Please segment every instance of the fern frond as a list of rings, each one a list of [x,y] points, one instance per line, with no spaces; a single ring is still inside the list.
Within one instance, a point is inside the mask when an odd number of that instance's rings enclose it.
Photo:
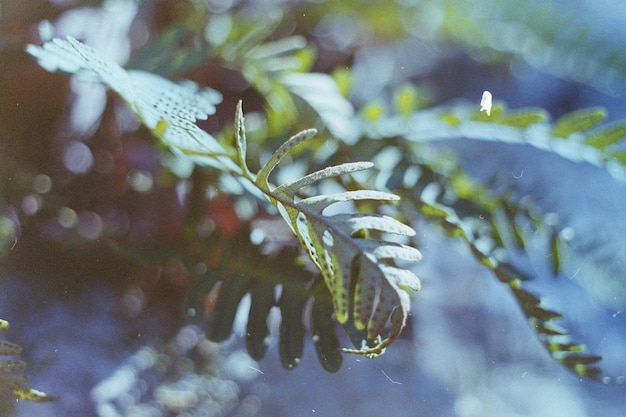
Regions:
[[[562,116],[554,122],[552,133],[555,137],[566,138],[577,132],[582,132],[592,128],[605,119],[607,115],[606,111],[601,108],[587,108],[589,109],[584,109],[573,111]]]
[[[513,243],[524,245],[527,234],[519,228],[518,215],[530,220],[536,219],[536,213],[525,211],[523,205],[511,204],[506,195],[498,198],[494,196],[485,200],[478,199],[450,201],[450,191],[454,187],[448,187],[447,200],[445,204],[440,201],[444,195],[438,185],[447,181],[441,177],[435,186],[425,187],[419,194],[418,206],[423,215],[443,228],[447,234],[465,242],[474,257],[482,264],[492,270],[497,279],[508,286],[541,341],[554,358],[581,376],[596,378],[602,373],[597,367],[590,366],[602,358],[584,353],[584,345],[570,343],[569,331],[558,327],[555,323],[563,318],[562,314],[543,307],[540,299],[524,288],[523,281],[527,279],[524,274],[504,262],[501,256],[496,255],[498,251],[506,251],[505,243],[499,240],[505,227],[509,229],[514,237]],[[473,204],[480,213],[480,220],[470,217],[461,219],[455,210],[454,205],[462,206],[466,204]],[[555,236],[552,245],[553,268],[560,268],[558,250],[559,244]],[[514,206],[518,207],[517,212],[510,216]],[[485,246],[485,241],[491,242]],[[481,203],[488,205],[481,207]],[[424,166],[426,170],[431,168]]]
[[[270,186],[269,177],[282,159],[296,147],[314,135],[316,130],[307,130],[295,135],[278,148],[257,174],[255,183],[276,207],[290,226],[312,261],[320,270],[330,292],[337,319],[346,329],[357,349],[343,349],[347,352],[375,356],[381,354],[390,343],[397,338],[405,324],[410,305],[409,291],[420,289],[419,279],[412,273],[395,265],[394,260],[420,260],[420,252],[413,248],[396,242],[379,242],[359,237],[357,232],[361,230],[377,230],[402,236],[412,236],[415,232],[409,227],[392,218],[373,214],[324,214],[325,210],[336,203],[362,200],[397,201],[397,196],[384,192],[361,190],[316,196],[297,200],[296,193],[303,187],[322,180],[371,168],[372,164],[368,162],[352,163],[329,167],[274,188]],[[387,321],[391,321],[391,328],[387,336],[382,338]],[[242,113],[237,111],[237,116],[241,119]],[[237,120],[236,125],[242,124],[242,120]]]
[[[509,111],[501,105],[494,104],[491,117],[481,113],[477,106],[458,104],[453,106],[414,112],[408,125],[390,121],[401,116],[396,116],[380,122],[398,127],[393,133],[416,143],[427,143],[453,139],[468,139],[517,144],[526,144],[557,155],[574,162],[584,162],[606,169],[616,179],[622,182],[626,180],[626,163],[621,157],[623,150],[619,145],[623,143],[626,132],[624,123],[619,122],[606,126],[597,125],[604,113],[594,108],[563,116],[555,122],[551,122],[544,111],[539,109],[524,109]]]
[[[9,395],[16,399],[37,402],[41,402],[56,401],[58,397],[54,397],[29,387],[26,383],[27,379],[26,375],[14,373],[24,370],[27,366],[26,362],[18,359],[2,359],[0,362],[0,395]],[[6,341],[0,341],[0,356],[16,356],[22,354],[22,348],[16,344]],[[0,319],[0,333],[4,332],[10,327],[8,322]]]
[[[464,243],[473,257],[492,272],[499,281],[508,287],[539,339],[554,358],[581,376],[599,378],[600,370],[593,365],[597,356],[589,354],[582,344],[572,343],[569,331],[557,325],[563,318],[562,313],[546,308],[541,299],[528,290],[526,282],[532,279],[529,273],[510,263],[512,253],[519,255],[521,249],[525,251],[538,236],[549,234],[550,240],[546,247],[555,274],[562,272],[562,251],[566,243],[555,223],[546,219],[527,199],[522,199],[509,188],[492,184],[486,185],[472,179],[449,157],[438,157],[423,151],[424,146],[414,146],[412,152],[398,152],[399,158],[394,164],[381,164],[378,179],[386,179],[382,185],[400,195],[404,204],[408,204],[409,209],[402,210],[405,222],[413,220],[412,209],[417,207],[421,215],[430,223],[440,226],[446,234]],[[369,149],[373,154],[393,153],[394,141],[381,141],[383,149]]]
[[[55,39],[41,46],[29,45],[26,51],[34,56],[42,67],[50,71],[61,71],[76,74],[83,74],[103,83],[120,95],[139,119],[161,142],[175,153],[183,155],[196,163],[226,170],[240,170],[227,155],[226,150],[209,134],[201,129],[195,124],[196,120],[203,120],[215,112],[215,105],[221,101],[221,94],[209,88],[200,88],[194,83],[190,81],[175,83],[156,75],[147,72],[135,70],[125,70],[117,64],[105,58],[95,50],[71,37],[64,39]]]
[[[228,36],[228,43],[216,46],[216,55],[223,61],[225,66],[237,69],[254,89],[262,95],[268,106],[268,124],[270,135],[283,135],[296,124],[305,123],[311,126],[321,125],[335,136],[347,140],[354,137],[350,120],[354,110],[351,103],[343,97],[334,79],[327,74],[311,72],[315,56],[315,50],[307,41],[305,37],[296,35],[271,41],[267,41],[280,22],[282,12],[274,9],[274,13],[268,13],[262,17],[241,12],[228,17],[238,24],[233,26]]]
[[[241,104],[237,108],[235,126],[237,152],[234,161],[226,150],[211,136],[197,127],[194,121],[208,117],[219,100],[219,94],[209,89],[201,90],[192,82],[173,83],[155,75],[139,71],[126,71],[114,63],[107,61],[94,50],[71,38],[47,42],[43,47],[29,46],[28,50],[46,69],[73,72],[87,71],[98,78],[121,96],[145,126],[170,149],[198,164],[216,167],[241,179],[251,181],[278,209],[292,229],[313,262],[320,270],[330,293],[337,319],[346,329],[358,349],[345,351],[373,356],[379,355],[402,332],[410,307],[409,290],[419,290],[419,279],[412,273],[396,265],[395,260],[414,261],[421,257],[418,250],[402,244],[384,240],[379,242],[361,237],[361,231],[373,230],[410,237],[416,232],[390,217],[375,215],[326,215],[323,211],[337,203],[363,200],[396,201],[399,197],[385,192],[361,190],[297,199],[295,194],[303,187],[320,181],[370,168],[372,164],[367,162],[346,164],[323,169],[292,182],[275,187],[270,185],[269,176],[284,157],[300,144],[316,133],[314,129],[302,131],[280,146],[255,176],[250,172],[246,163],[246,141]],[[215,340],[224,339],[230,331],[234,317],[232,305],[237,305],[249,288],[246,279],[231,279],[223,283],[225,296],[218,298],[215,313],[219,326],[214,326],[209,334]],[[292,344],[283,336],[281,344],[287,358],[299,357],[301,346],[299,341],[300,327],[286,324],[283,333],[296,334]],[[280,308],[291,314],[302,306],[297,295],[287,295]],[[284,44],[275,44],[255,54],[265,58],[277,51],[284,53]],[[391,328],[385,338],[381,336],[390,320]],[[309,93],[303,90],[300,95],[306,100]],[[252,352],[260,352],[260,346],[252,346]],[[295,365],[290,359],[285,362],[290,368]]]
[[[306,327],[310,328],[320,363],[328,372],[337,372],[341,367],[342,359],[334,326],[333,307],[329,292],[322,280],[314,278],[312,273],[299,265],[300,255],[295,248],[284,247],[269,255],[260,254],[260,247],[250,243],[250,229],[245,229],[227,241],[218,241],[220,253],[218,264],[204,275],[198,277],[187,293],[186,310],[194,312],[203,311],[210,316],[207,337],[218,343],[228,338],[235,326],[234,320],[243,299],[247,294],[250,303],[245,330],[246,349],[253,360],[262,360],[271,344],[272,310],[280,310],[280,322],[278,339],[280,360],[285,369],[290,370],[297,366],[302,356]],[[308,304],[312,304],[310,316],[306,314]]]

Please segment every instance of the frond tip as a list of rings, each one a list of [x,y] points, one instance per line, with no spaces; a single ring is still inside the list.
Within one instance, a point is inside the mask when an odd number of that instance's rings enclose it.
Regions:
[[[376,240],[363,237],[370,231],[409,237],[415,234],[413,229],[390,217],[377,214],[351,213],[325,214],[326,209],[338,203],[371,200],[386,202],[397,201],[400,197],[386,192],[366,190],[347,191],[297,199],[296,194],[302,188],[320,181],[371,168],[373,164],[369,162],[357,162],[328,167],[307,175],[302,178],[271,188],[269,178],[274,169],[290,151],[314,135],[316,130],[305,130],[295,135],[278,148],[266,164],[257,174],[255,184],[279,210],[292,229],[311,260],[320,270],[330,294],[336,318],[343,325],[357,349],[341,349],[345,352],[365,355],[373,357],[382,354],[385,348],[397,338],[405,325],[410,308],[410,291],[417,291],[420,287],[420,281],[412,272],[397,265],[395,261],[417,261],[422,257],[418,250],[404,244],[386,240]],[[238,111],[236,125],[242,125],[242,113]],[[382,336],[390,321],[391,327],[386,336]]]

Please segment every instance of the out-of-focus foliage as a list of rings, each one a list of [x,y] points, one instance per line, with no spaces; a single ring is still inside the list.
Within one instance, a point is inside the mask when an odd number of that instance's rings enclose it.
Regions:
[[[418,259],[409,223],[420,218],[441,226],[445,233],[465,243],[473,255],[511,290],[539,337],[556,359],[582,376],[599,378],[598,357],[587,353],[556,323],[563,315],[544,307],[540,298],[525,289],[525,281],[533,278],[509,262],[510,251],[524,251],[534,234],[550,236],[547,249],[555,275],[562,271],[565,251],[574,252],[574,261],[585,256],[576,250],[565,228],[509,186],[478,182],[436,145],[448,139],[466,139],[531,145],[564,158],[605,168],[619,181],[624,180],[624,123],[601,124],[607,115],[601,108],[580,109],[552,121],[542,108],[510,110],[496,100],[489,114],[480,111],[477,103],[431,104],[437,98],[432,85],[413,82],[460,46],[480,62],[499,64],[513,57],[565,78],[583,81],[604,91],[626,77],[617,44],[591,23],[565,18],[558,3],[544,3],[536,8],[494,1],[294,2],[287,7],[262,7],[252,1],[217,10],[200,2],[181,2],[173,25],[153,34],[124,69],[74,38],[54,40],[28,49],[46,69],[94,76],[119,94],[144,126],[170,153],[161,153],[162,183],[184,184],[190,192],[180,192],[187,213],[179,213],[185,231],[174,249],[171,245],[129,245],[113,233],[110,237],[127,256],[160,261],[173,256],[182,260],[194,278],[187,297],[189,310],[197,317],[210,316],[208,336],[215,340],[227,339],[242,299],[249,293],[251,302],[247,331],[247,349],[256,360],[265,355],[271,310],[281,310],[280,353],[284,368],[295,368],[301,355],[306,322],[311,329],[322,367],[335,372],[342,363],[332,315],[347,331],[357,349],[343,350],[375,356],[400,334],[409,311],[409,291],[419,288],[416,276],[393,261]],[[12,204],[7,204],[0,230],[2,248],[8,251],[19,236],[19,216]],[[259,220],[278,211],[296,237],[281,231],[272,243],[270,230]],[[207,200],[218,201],[225,196],[235,215],[205,214]],[[230,116],[241,97],[250,102],[245,130],[241,109],[236,112],[235,129],[217,104]],[[298,241],[323,278],[313,277],[293,247]],[[167,81],[189,73],[213,87],[198,87],[202,83]],[[335,211],[336,202],[349,206],[362,214],[347,215]],[[138,190],[153,178],[142,170],[136,176]],[[322,139],[294,147],[313,134],[314,126]],[[417,60],[415,46],[436,45],[437,54],[422,48]],[[380,205],[397,197],[402,197],[398,206]],[[72,211],[58,220],[71,225]],[[213,134],[202,129],[205,120]],[[217,85],[220,74],[228,80]],[[361,171],[374,166],[371,175]]]
[[[18,372],[25,370],[27,363],[19,359],[10,358],[0,360],[0,395],[6,399],[7,396],[16,399],[38,402],[53,401],[57,400],[57,398],[34,389],[27,385],[27,376]],[[4,340],[0,342],[0,356],[9,357],[19,356],[22,352],[22,348],[18,345]],[[4,333],[9,327],[9,323],[4,320],[0,320],[0,333]]]
[[[255,384],[255,378],[262,372],[254,367],[255,363],[240,350],[235,350],[227,343],[222,346],[207,340],[201,329],[194,326],[184,326],[164,347],[143,346],[133,353],[117,371],[110,375],[93,388],[91,395],[98,409],[117,415],[133,414],[137,416],[166,415],[201,415],[254,416],[259,410],[263,390],[261,384]],[[128,396],[129,391],[137,394]]]

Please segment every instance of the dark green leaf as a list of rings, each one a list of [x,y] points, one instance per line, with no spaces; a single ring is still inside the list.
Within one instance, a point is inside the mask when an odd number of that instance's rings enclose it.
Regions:
[[[212,319],[207,331],[207,336],[211,341],[221,342],[228,338],[231,332],[235,316],[242,298],[247,293],[250,288],[250,283],[251,279],[249,274],[233,274],[223,278],[217,299]]]
[[[274,298],[275,284],[264,280],[257,283],[251,290],[251,304],[248,319],[246,335],[246,344],[248,352],[252,358],[258,361],[264,357],[268,346],[269,331],[267,321],[271,308],[276,305]]]
[[[280,302],[281,319],[279,349],[282,366],[288,370],[294,369],[298,364],[302,356],[305,330],[303,320],[303,312],[307,297],[303,292],[294,290],[289,287],[284,287]]]
[[[313,340],[320,363],[328,372],[336,372],[340,369],[342,362],[342,357],[340,351],[340,345],[335,333],[334,326],[334,322],[332,318],[333,312],[333,307],[331,299],[327,292],[323,289],[315,292],[315,298],[313,302],[311,320],[311,325],[313,336]]]

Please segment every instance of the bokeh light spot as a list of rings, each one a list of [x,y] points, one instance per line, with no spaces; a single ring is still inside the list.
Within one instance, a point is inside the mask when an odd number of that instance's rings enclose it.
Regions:
[[[31,216],[37,213],[40,209],[42,205],[42,200],[40,196],[36,194],[30,194],[23,198],[22,203],[22,210],[26,215]]]
[[[68,207],[63,207],[59,210],[57,220],[62,227],[69,229],[76,227],[78,223],[78,216],[76,212],[72,209]]]
[[[52,185],[52,181],[50,177],[44,174],[40,174],[34,177],[34,188],[37,193],[42,194],[48,193],[51,189]]]
[[[152,175],[148,172],[143,170],[134,170],[130,172],[128,179],[128,183],[135,191],[143,193],[150,191],[153,186],[153,179]]]
[[[95,240],[99,238],[103,230],[103,222],[100,216],[92,211],[88,211],[80,213],[78,221],[78,233],[86,239]]]
[[[90,171],[94,162],[93,154],[87,145],[81,142],[75,141],[71,141],[66,147],[64,151],[63,160],[65,167],[71,172],[75,174],[84,174]]]

